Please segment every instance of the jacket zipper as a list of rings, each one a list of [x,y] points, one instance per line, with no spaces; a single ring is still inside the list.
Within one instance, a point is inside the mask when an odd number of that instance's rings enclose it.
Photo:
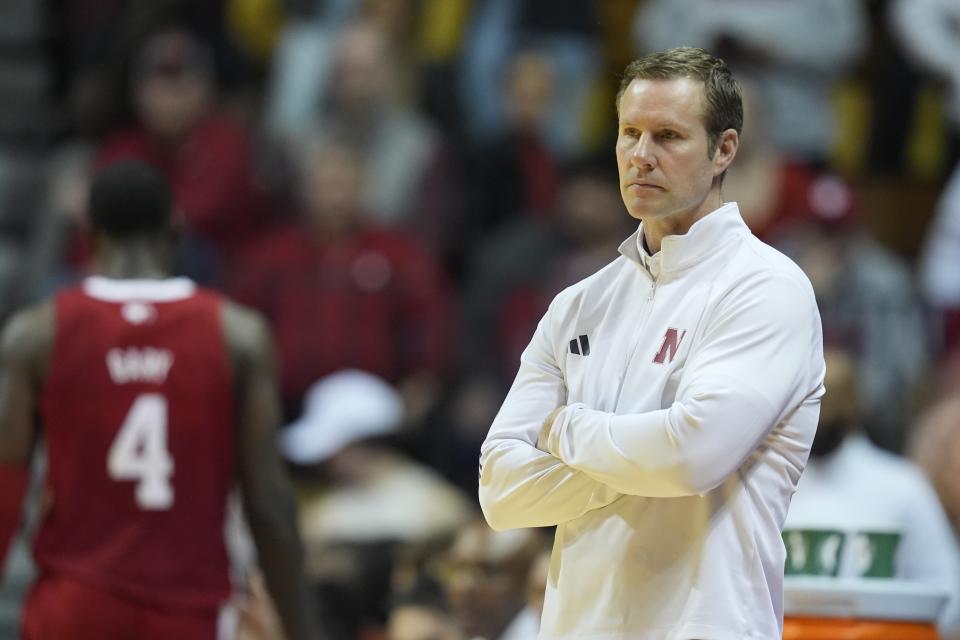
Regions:
[[[647,322],[652,313],[652,309],[657,285],[657,281],[650,277],[651,283],[646,299],[645,307],[637,325],[632,347],[628,355],[621,371],[617,392],[614,401],[614,413],[619,407],[619,403],[622,396],[622,392],[630,366],[634,359],[644,333]]]

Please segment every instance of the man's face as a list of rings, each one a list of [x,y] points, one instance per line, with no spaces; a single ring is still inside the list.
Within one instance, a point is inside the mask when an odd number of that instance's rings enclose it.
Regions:
[[[679,78],[668,80],[651,80],[635,79],[628,86],[621,99],[619,110],[619,123],[616,150],[622,198],[630,215],[636,219],[653,220],[688,214],[706,213],[713,206],[705,203],[714,179],[726,165],[720,167],[708,154],[708,138],[703,119],[705,97],[703,83],[693,79]]]
[[[388,54],[383,34],[372,27],[361,27],[347,33],[340,44],[333,67],[331,81],[331,94],[334,101],[340,109],[353,115],[365,115],[377,109],[384,100],[388,99],[391,89],[392,75],[392,63]]]
[[[342,231],[352,226],[355,222],[360,209],[363,179],[363,170],[360,159],[351,153],[333,146],[319,153],[307,170],[303,186],[303,194],[308,222],[317,230],[331,231]]]
[[[511,61],[505,91],[505,110],[512,124],[517,130],[539,132],[549,116],[552,101],[554,94],[554,74],[549,59],[543,55],[531,52],[520,54]]]
[[[208,110],[212,94],[212,82],[206,75],[185,71],[177,74],[152,74],[142,79],[136,87],[136,100],[140,118],[145,127],[154,135],[164,140],[179,141],[204,117]]]

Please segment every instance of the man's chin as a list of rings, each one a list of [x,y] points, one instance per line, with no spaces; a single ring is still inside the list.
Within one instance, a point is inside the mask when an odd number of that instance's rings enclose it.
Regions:
[[[627,207],[627,211],[632,218],[642,221],[655,219],[664,217],[668,214],[660,210],[644,206],[635,206],[631,207]]]

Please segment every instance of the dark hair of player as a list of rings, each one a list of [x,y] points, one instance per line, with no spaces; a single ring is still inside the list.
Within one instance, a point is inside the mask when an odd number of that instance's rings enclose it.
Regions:
[[[143,162],[130,159],[125,159],[109,164],[95,175],[90,193],[88,214],[92,231],[116,238],[154,235],[166,229],[171,222],[172,194],[166,178],[155,169]]]

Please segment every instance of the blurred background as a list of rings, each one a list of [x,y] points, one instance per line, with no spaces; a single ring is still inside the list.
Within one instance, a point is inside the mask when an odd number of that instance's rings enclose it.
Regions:
[[[92,172],[119,157],[140,157],[160,168],[173,184],[180,230],[177,271],[262,311],[276,332],[287,430],[280,441],[301,495],[301,525],[318,599],[338,609],[344,638],[524,638],[535,632],[550,532],[491,533],[477,518],[476,474],[479,446],[517,369],[519,355],[553,295],[617,257],[616,247],[634,228],[620,201],[613,148],[616,131],[614,96],[623,66],[642,53],[680,45],[702,46],[729,61],[745,90],[746,122],[741,148],[724,186],[724,199],[737,202],[754,233],[791,256],[808,273],[818,296],[826,342],[850,360],[858,408],[847,417],[877,446],[921,464],[952,526],[960,525],[960,99],[960,3],[952,0],[72,0],[4,0],[0,9],[0,318],[94,270],[84,231],[84,203]],[[19,580],[14,576],[2,591],[0,633],[14,626]],[[21,549],[7,573],[29,577],[29,565]]]

